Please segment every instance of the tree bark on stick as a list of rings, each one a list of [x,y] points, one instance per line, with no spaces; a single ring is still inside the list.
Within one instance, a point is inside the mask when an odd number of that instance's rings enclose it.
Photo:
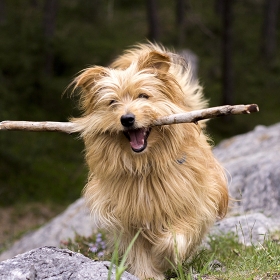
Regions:
[[[184,113],[170,115],[168,116],[162,117],[154,122],[151,126],[156,126],[176,124],[183,123],[195,123],[201,120],[218,117],[230,115],[241,114],[248,114],[260,111],[256,104],[250,104],[248,105],[233,105],[235,106],[228,105],[192,111]],[[0,124],[0,130],[10,130],[14,131],[18,130],[25,131],[38,131],[61,132],[70,134],[76,132],[75,123],[67,122],[40,122],[18,121],[2,121]]]
[[[6,120],[8,121],[4,121],[0,122],[0,131],[3,130],[19,131],[44,132],[42,131],[51,132],[61,132],[70,134],[74,132],[75,124],[71,122],[58,122],[44,121],[40,122],[26,121],[12,121]]]

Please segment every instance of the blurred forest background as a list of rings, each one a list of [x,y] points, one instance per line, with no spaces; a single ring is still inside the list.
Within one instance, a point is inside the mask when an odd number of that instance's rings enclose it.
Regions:
[[[258,103],[261,111],[257,114],[212,120],[209,124],[209,131],[216,143],[225,138],[248,131],[260,124],[267,125],[280,121],[280,56],[278,44],[280,23],[278,18],[279,0],[145,0],[0,0],[0,120],[66,121],[69,117],[78,115],[75,101],[62,94],[77,72],[90,65],[106,65],[124,49],[138,42],[145,42],[146,37],[177,50],[188,49],[195,53],[199,60],[199,77],[205,89],[205,95],[210,101],[210,105]],[[83,143],[75,137],[56,133],[9,132],[1,131],[0,136],[0,207],[36,202],[65,206],[79,197],[86,180],[86,169],[83,159]]]

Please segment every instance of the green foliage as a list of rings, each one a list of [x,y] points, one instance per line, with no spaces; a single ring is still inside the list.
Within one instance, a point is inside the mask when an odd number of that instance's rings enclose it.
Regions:
[[[81,152],[83,148],[82,143],[66,135],[48,133],[0,132],[0,138],[5,148],[1,152],[2,161],[0,179],[3,183],[1,185],[1,190],[0,203],[4,205],[9,205],[16,201],[18,202],[39,201],[58,203],[65,205],[80,196],[80,193],[86,180],[86,170],[83,161],[83,156]]]
[[[235,236],[229,235],[218,237],[212,237],[210,241],[210,251],[214,253],[213,258],[219,260],[223,265],[225,271],[216,271],[210,268],[207,274],[215,275],[219,279],[260,279],[259,277],[263,277],[262,279],[278,279],[280,272],[280,251],[279,236],[277,235],[267,236],[263,244],[252,245],[247,247],[237,242]]]
[[[107,252],[106,245],[106,238],[105,234],[101,231],[99,231],[94,233],[89,237],[84,237],[77,234],[73,240],[70,239],[66,241],[61,242],[61,248],[66,248],[72,251],[80,253],[87,257],[88,257],[94,260],[99,260],[110,259],[110,254],[111,253]]]
[[[133,238],[126,250],[121,258],[120,263],[119,261],[119,257],[118,253],[120,242],[120,238],[118,238],[116,239],[114,251],[111,259],[111,263],[108,274],[108,280],[112,279],[111,278],[111,271],[112,273],[113,264],[117,265],[116,266],[116,280],[120,280],[123,273],[124,273],[127,268],[125,265],[128,255],[131,250],[141,231],[140,229]]]
[[[183,280],[202,279],[209,280],[242,280],[246,279],[250,280],[265,279],[279,279],[280,275],[280,233],[275,233],[266,237],[264,243],[250,246],[245,246],[239,243],[235,235],[231,234],[209,237],[209,246],[203,247],[189,260],[186,260],[183,264],[173,265],[173,269],[166,272],[166,279]],[[83,254],[93,259],[100,260],[108,260],[119,266],[117,269],[119,277],[124,270],[125,256],[121,259],[120,265],[117,251],[119,244],[117,239],[115,245],[115,249],[112,256],[107,252],[101,258],[90,251],[92,244],[96,244],[96,233],[88,239],[77,235],[74,241],[69,240],[63,247]],[[128,253],[137,237],[137,234],[127,250]],[[106,240],[106,236],[102,232],[102,240]]]
[[[78,116],[75,100],[61,98],[62,93],[78,71],[90,65],[98,64],[106,65],[125,48],[137,42],[143,42],[148,32],[147,27],[146,7],[143,1],[114,0],[106,1],[97,0],[91,1],[61,0],[57,10],[53,37],[47,39],[44,33],[45,1],[41,0],[32,1],[12,0],[6,1],[5,20],[1,21],[0,36],[0,120],[46,120],[65,121],[72,115]],[[53,135],[46,133],[38,133],[0,132],[0,205],[10,204],[20,200],[54,200],[65,204],[78,197],[85,182],[86,172],[82,157],[83,145],[71,136]],[[227,137],[250,130],[259,124],[267,125],[280,121],[280,97],[278,93],[280,68],[279,47],[273,63],[267,64],[260,53],[260,35],[263,18],[263,8],[262,1],[234,1],[234,46],[233,50],[235,103],[259,103],[260,113],[249,116],[238,116],[213,120],[209,122],[209,130],[216,143]],[[221,81],[222,77],[220,51],[222,29],[221,24],[221,17],[215,9],[215,1],[190,1],[190,8],[186,13],[186,42],[180,47],[192,49],[199,56],[199,77],[205,89],[205,96],[210,99],[210,106],[221,105]],[[176,25],[174,1],[166,0],[158,2],[158,10],[161,42],[168,47],[176,47],[178,29]],[[48,72],[46,65],[49,57],[53,58],[52,70]]]

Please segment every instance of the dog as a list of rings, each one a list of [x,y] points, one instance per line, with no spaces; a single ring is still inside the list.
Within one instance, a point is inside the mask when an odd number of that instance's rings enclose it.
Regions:
[[[205,108],[207,103],[203,96],[202,88],[192,76],[191,66],[182,58],[158,44],[148,43],[137,45],[123,53],[109,67],[93,66],[82,71],[73,81],[73,90],[78,91],[82,113],[81,117],[71,119],[85,142],[85,156],[89,170],[88,182],[84,189],[84,195],[93,217],[97,224],[110,233],[112,244],[116,235],[120,233],[119,255],[123,254],[138,231],[141,230],[140,234],[129,252],[126,263],[129,272],[142,279],[164,279],[164,272],[174,264],[182,262],[192,255],[215,220],[225,217],[228,206],[228,194],[226,177],[223,169],[214,157],[205,130],[205,122],[168,125],[153,127],[153,122],[160,117]]]

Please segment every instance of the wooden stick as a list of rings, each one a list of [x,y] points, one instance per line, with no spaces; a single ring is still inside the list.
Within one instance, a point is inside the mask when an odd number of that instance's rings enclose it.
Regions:
[[[40,132],[44,131],[51,132],[61,132],[70,134],[74,131],[75,124],[70,122],[57,122],[45,121],[41,122],[23,121],[4,121],[0,122],[0,131],[2,130],[21,131],[27,131]]]
[[[250,104],[248,105],[233,105],[235,106],[228,105],[208,108],[206,109],[197,110],[184,113],[176,114],[160,118],[159,120],[155,121],[154,125],[156,126],[182,123],[186,123],[197,122],[201,120],[212,118],[229,115],[244,114],[248,114],[256,112],[260,111],[259,110],[258,105],[254,104]]]
[[[229,115],[242,114],[248,114],[260,111],[256,104],[250,104],[248,105],[236,105],[232,106],[228,105],[210,108],[172,115],[160,118],[153,123],[152,126],[157,126],[174,124],[185,123],[197,122],[201,120],[223,116]],[[50,121],[42,122],[16,121],[2,121],[0,124],[0,130],[10,130],[17,131],[15,130],[28,131],[38,131],[61,132],[70,134],[77,131],[75,129],[75,124],[70,122],[48,122]]]

